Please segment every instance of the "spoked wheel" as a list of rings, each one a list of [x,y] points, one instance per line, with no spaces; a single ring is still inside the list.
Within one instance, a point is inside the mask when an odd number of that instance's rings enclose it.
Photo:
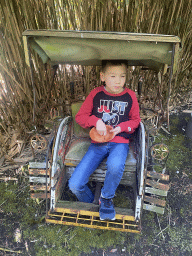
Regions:
[[[30,143],[33,149],[38,152],[45,150],[47,147],[47,143],[48,145],[47,139],[43,136],[39,134],[35,134],[37,135],[33,135],[30,140]]]
[[[162,143],[158,144],[155,144],[155,145],[151,147],[151,155],[154,160],[159,161],[166,161],[169,154],[169,151],[168,146]]]

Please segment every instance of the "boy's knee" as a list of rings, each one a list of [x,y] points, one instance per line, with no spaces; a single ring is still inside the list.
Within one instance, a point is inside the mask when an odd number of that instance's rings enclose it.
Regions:
[[[76,194],[81,191],[81,189],[82,185],[77,182],[75,182],[71,179],[69,179],[68,184],[70,190],[75,194]]]
[[[110,170],[111,175],[115,175],[113,176],[120,174],[118,173],[122,173],[124,169],[124,164],[120,163],[117,163],[112,162],[108,163],[108,170]]]
[[[72,179],[69,179],[68,184],[70,190],[75,194],[75,193],[78,189],[77,188],[78,186],[72,181],[70,180]]]

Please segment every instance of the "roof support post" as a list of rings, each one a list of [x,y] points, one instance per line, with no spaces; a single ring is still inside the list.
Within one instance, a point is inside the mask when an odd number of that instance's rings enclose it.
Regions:
[[[35,116],[36,100],[35,86],[34,83],[34,75],[32,62],[31,51],[29,45],[29,41],[28,43],[29,38],[27,36],[27,45],[29,60],[29,62],[31,73],[32,86],[33,90],[33,124],[35,121]]]
[[[170,74],[168,87],[168,91],[167,104],[167,117],[168,129],[170,132],[169,119],[169,105],[170,101],[171,89],[171,84],[173,73],[174,55],[175,57],[175,44],[174,42],[172,49],[172,54],[171,63]]]

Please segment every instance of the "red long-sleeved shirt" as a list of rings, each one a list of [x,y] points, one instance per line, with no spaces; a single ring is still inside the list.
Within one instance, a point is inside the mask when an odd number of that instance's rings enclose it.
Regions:
[[[129,141],[130,134],[132,134],[139,125],[140,121],[141,121],[139,113],[139,107],[137,99],[135,93],[131,90],[125,87],[124,91],[118,94],[114,94],[107,92],[103,86],[100,86],[92,90],[82,105],[80,109],[75,118],[77,123],[84,128],[94,127],[100,118],[105,124],[113,127],[120,126],[122,132],[118,134],[109,142],[124,143],[128,143]]]

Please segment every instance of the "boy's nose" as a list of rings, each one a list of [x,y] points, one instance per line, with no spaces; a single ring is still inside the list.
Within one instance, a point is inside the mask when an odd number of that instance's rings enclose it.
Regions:
[[[116,78],[116,83],[118,83],[119,85],[120,81],[120,77],[118,75]]]

